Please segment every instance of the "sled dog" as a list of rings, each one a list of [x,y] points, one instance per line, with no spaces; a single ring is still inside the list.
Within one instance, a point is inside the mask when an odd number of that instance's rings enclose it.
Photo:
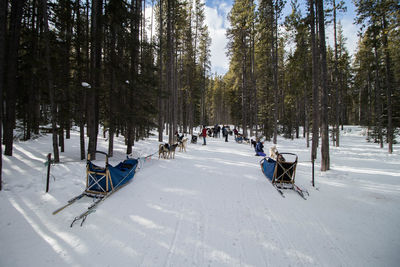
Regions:
[[[180,143],[179,141],[179,151],[181,152],[185,151],[186,153],[186,150],[188,138],[183,139]]]

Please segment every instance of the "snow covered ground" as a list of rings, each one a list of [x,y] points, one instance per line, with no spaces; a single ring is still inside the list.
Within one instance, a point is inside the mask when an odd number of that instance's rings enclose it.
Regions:
[[[250,145],[234,143],[231,136],[228,144],[221,139],[207,139],[207,146],[189,143],[187,153],[177,152],[175,160],[159,160],[157,155],[146,161],[130,183],[108,199],[89,216],[81,228],[78,223],[70,229],[72,219],[86,209],[92,200],[85,197],[56,215],[52,215],[53,211],[85,189],[85,162],[79,160],[79,140],[77,132],[72,132],[71,140],[66,140],[66,151],[61,156],[62,163],[51,167],[52,176],[49,193],[45,193],[46,168],[44,164],[47,153],[51,152],[51,136],[45,136],[35,140],[15,143],[13,157],[3,157],[3,189],[0,193],[0,266],[239,266],[400,266],[400,146],[396,144],[394,154],[390,155],[376,144],[366,142],[361,127],[349,127],[342,132],[340,148],[331,148],[331,170],[321,174],[317,161],[316,188],[311,187],[310,151],[304,139],[294,140],[278,139],[278,151],[298,154],[299,162],[296,174],[296,183],[310,192],[308,200],[303,200],[293,191],[286,192],[283,199],[266,179],[259,167],[260,157],[255,157]],[[142,156],[149,155],[158,149],[156,137],[135,143],[134,151]],[[115,164],[124,159],[125,147],[121,138],[116,140],[116,154],[110,162]],[[99,150],[106,151],[107,141],[99,138]],[[272,144],[265,142],[266,151]]]

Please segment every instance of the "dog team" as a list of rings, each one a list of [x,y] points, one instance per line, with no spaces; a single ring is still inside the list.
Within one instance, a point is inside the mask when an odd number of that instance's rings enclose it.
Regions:
[[[158,158],[170,159],[174,159],[175,155],[176,148],[179,147],[179,152],[186,152],[187,143],[188,139],[186,138],[182,138],[184,137],[183,134],[181,136],[177,131],[175,134],[177,137],[177,143],[170,145],[168,143],[162,144],[159,145],[159,153],[158,151],[159,156]]]

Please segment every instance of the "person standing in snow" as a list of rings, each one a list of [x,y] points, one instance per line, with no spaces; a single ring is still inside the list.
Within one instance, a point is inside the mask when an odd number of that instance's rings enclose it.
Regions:
[[[223,126],[222,130],[223,136],[224,138],[225,136],[225,142],[228,142],[228,131],[226,127],[227,126]]]
[[[263,143],[265,142],[261,142],[260,139],[257,143],[255,148],[256,156],[261,156],[265,157],[267,155],[264,153],[263,146],[264,148]]]
[[[207,133],[207,129],[205,125],[203,125],[202,133],[203,139],[203,145],[206,145],[206,139]]]
[[[235,139],[238,134],[238,131],[235,127],[233,131],[233,132],[235,136]]]

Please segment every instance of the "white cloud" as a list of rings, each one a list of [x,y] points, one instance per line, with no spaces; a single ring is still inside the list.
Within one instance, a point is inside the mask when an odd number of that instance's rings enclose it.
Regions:
[[[213,7],[205,6],[206,23],[208,27],[212,41],[210,49],[211,51],[211,69],[213,73],[223,74],[227,72],[229,65],[229,60],[226,54],[226,48],[228,41],[226,37],[226,30],[230,23],[227,20],[227,15],[232,7],[223,2],[217,6]]]
[[[351,56],[352,56],[356,53],[358,41],[358,33],[359,27],[355,24],[354,23],[352,18],[350,17],[344,17],[340,22],[342,26],[343,34],[346,39],[345,42],[345,46],[350,55]],[[328,45],[333,48],[334,46],[334,36],[333,23],[326,28],[327,45]]]
[[[229,61],[226,55],[226,47],[227,43],[226,32],[227,27],[229,27],[229,22],[227,19],[227,15],[233,7],[225,2],[220,2],[214,1],[212,3],[213,7],[205,6],[205,13],[206,17],[205,22],[208,27],[210,35],[212,41],[210,49],[211,51],[211,69],[212,73],[224,74],[228,71],[229,65]],[[147,5],[145,12],[146,16],[146,27],[151,27],[151,19],[152,7]],[[154,22],[153,25],[153,36],[156,34],[155,31],[156,18],[153,17]],[[150,38],[150,29],[148,28],[147,33],[147,37]]]
[[[345,18],[341,21],[343,29],[343,34],[347,40],[345,42],[347,48],[351,56],[355,54],[357,50],[358,42],[359,37],[358,36],[359,26],[355,24],[354,23],[352,18]]]
[[[151,5],[147,5],[145,10],[146,28],[146,34],[148,39],[150,39],[152,34],[153,39],[156,34],[155,29],[157,21],[156,21],[157,19],[155,15],[156,9],[155,11]],[[152,27],[152,31],[151,29]]]

